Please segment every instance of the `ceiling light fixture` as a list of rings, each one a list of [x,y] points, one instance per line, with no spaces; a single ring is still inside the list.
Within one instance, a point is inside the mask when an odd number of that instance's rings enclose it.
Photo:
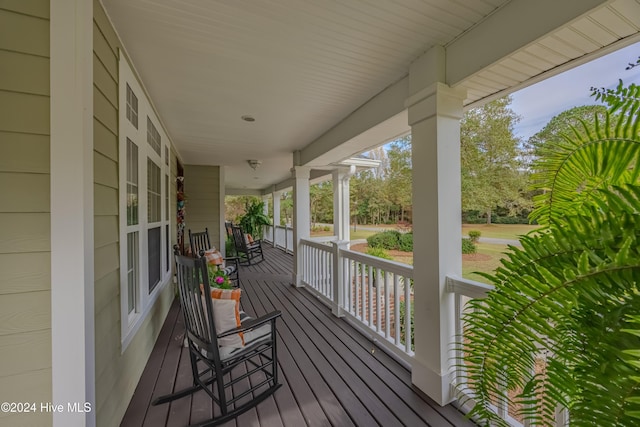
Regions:
[[[241,119],[247,122],[255,122],[256,119],[252,116],[248,115],[245,115],[241,116]]]
[[[247,162],[249,165],[253,170],[257,170],[260,166],[262,162],[259,160],[247,160]]]

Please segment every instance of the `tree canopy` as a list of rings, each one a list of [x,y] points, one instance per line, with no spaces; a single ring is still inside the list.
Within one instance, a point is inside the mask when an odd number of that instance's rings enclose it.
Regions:
[[[526,172],[523,165],[519,139],[512,132],[519,118],[509,107],[512,100],[508,97],[498,99],[466,112],[461,121],[461,152],[462,206],[463,210],[475,210],[487,213],[487,223],[491,222],[491,211],[498,206],[507,207],[512,214],[531,205],[522,195],[526,187]]]

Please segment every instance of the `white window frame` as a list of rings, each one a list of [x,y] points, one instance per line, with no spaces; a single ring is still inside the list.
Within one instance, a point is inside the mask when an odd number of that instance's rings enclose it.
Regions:
[[[126,118],[127,86],[129,86],[138,99],[138,117],[148,117],[159,134],[161,141],[169,141],[144,91],[127,61],[121,51],[119,65],[119,93],[120,97],[119,114],[119,189],[120,264],[121,340],[121,351],[124,352],[149,314],[160,294],[171,281],[171,268],[167,264],[167,259],[172,259],[167,254],[170,236],[166,231],[168,225],[171,234],[172,227],[164,205],[165,198],[169,196],[169,189],[166,184],[165,175],[170,175],[170,167],[162,156],[157,153],[147,141],[147,126],[140,126],[140,119],[137,128]],[[127,225],[127,138],[138,146],[138,224]],[[152,223],[148,222],[148,196],[147,159],[151,159],[160,169],[160,220]],[[160,226],[160,282],[149,293],[148,250],[148,236],[149,230]],[[127,235],[133,232],[138,232],[137,281],[135,292],[135,309],[129,313],[128,270],[128,254]]]

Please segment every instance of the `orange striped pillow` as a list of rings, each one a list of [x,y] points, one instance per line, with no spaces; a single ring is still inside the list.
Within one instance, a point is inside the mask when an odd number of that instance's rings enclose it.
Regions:
[[[216,265],[222,265],[224,264],[224,260],[221,253],[218,251],[214,249],[210,249],[210,250],[205,251],[204,256],[207,260],[207,263],[211,265],[211,264]]]
[[[211,297],[214,299],[222,299],[235,300],[235,311],[236,325],[238,328],[241,324],[239,309],[239,305],[241,296],[241,289],[227,289],[211,288]],[[242,347],[244,345],[244,333],[239,333],[237,334],[240,339]],[[230,345],[228,344],[224,344],[225,341],[232,341],[230,340],[226,340],[226,337],[221,340],[225,340],[221,345]],[[235,338],[234,335],[230,337]]]

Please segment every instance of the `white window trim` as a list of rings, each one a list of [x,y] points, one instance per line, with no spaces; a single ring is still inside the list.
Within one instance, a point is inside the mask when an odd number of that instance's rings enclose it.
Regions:
[[[171,246],[166,243],[171,237],[166,235],[166,224],[173,230],[163,205],[164,200],[170,188],[166,188],[163,177],[170,174],[170,166],[158,155],[147,141],[146,117],[150,118],[160,135],[162,146],[169,141],[144,91],[124,55],[120,51],[119,70],[120,81],[119,86],[120,103],[119,108],[119,189],[120,270],[121,336],[121,351],[124,352],[151,311],[160,294],[171,281],[171,268],[168,269],[166,251]],[[138,225],[127,226],[127,196],[126,175],[127,153],[126,146],[127,137],[138,146]],[[148,157],[159,166],[161,183],[161,221],[148,223],[147,191],[147,161]],[[128,309],[127,246],[127,234],[138,230],[138,285],[136,291],[136,306],[133,314],[129,314]],[[160,247],[160,265],[161,271],[160,281],[149,294],[148,275],[148,229],[160,227],[161,238]],[[126,118],[126,89],[128,83],[138,99],[138,129]]]

